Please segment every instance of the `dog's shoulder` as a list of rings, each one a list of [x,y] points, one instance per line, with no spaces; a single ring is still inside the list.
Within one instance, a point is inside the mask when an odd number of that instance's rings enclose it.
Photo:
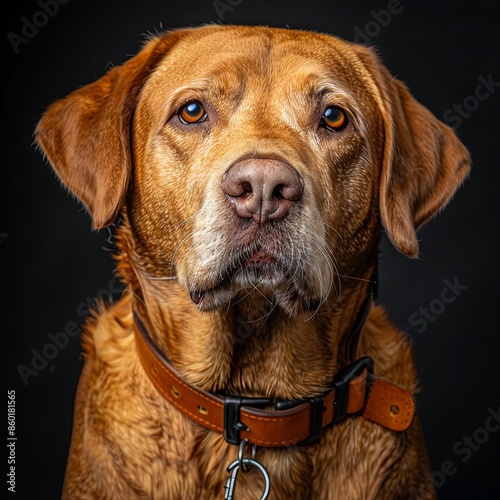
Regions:
[[[87,319],[82,337],[82,345],[86,361],[99,361],[107,364],[111,364],[116,361],[117,354],[122,353],[130,349],[134,342],[133,325],[133,316],[130,295],[126,294],[116,303],[110,305],[106,305],[99,303],[92,312],[92,316]]]
[[[375,370],[378,375],[401,387],[409,390],[413,393],[417,391],[416,371],[410,342],[408,336],[391,323],[385,310],[381,306],[375,305],[371,310],[365,326],[361,346],[362,354],[372,356],[375,363]]]
[[[99,305],[87,321],[83,332],[83,345],[85,360],[76,398],[72,448],[65,488],[67,498],[184,498],[195,497],[190,493],[184,494],[185,485],[179,478],[198,474],[189,458],[192,447],[189,422],[162,398],[158,398],[156,389],[145,375],[137,355],[130,296],[126,294],[113,305]],[[166,462],[182,472],[159,479]],[[86,494],[80,496],[79,489],[84,481]],[[196,485],[196,480],[191,478],[189,484]]]

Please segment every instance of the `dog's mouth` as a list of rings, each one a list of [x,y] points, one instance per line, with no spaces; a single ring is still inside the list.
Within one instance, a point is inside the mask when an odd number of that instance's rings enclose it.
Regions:
[[[260,250],[255,253],[249,256],[243,263],[243,268],[247,268],[251,266],[262,266],[267,264],[271,264],[276,261],[273,256],[269,253],[264,250]]]
[[[257,246],[245,251],[233,258],[226,256],[222,261],[227,263],[220,268],[217,274],[218,279],[207,286],[196,286],[190,289],[190,297],[194,304],[202,311],[212,311],[226,306],[232,300],[236,301],[243,298],[251,292],[256,290],[270,302],[278,305],[291,314],[301,311],[315,310],[322,299],[311,288],[303,277],[300,267],[287,252],[273,252],[272,250]]]
[[[288,214],[286,218],[270,221],[262,225],[255,224],[253,220],[227,219],[213,216],[202,218],[198,223],[192,238],[192,250],[177,269],[178,278],[193,302],[200,311],[222,310],[246,298],[266,301],[281,309],[291,317],[317,309],[328,297],[334,285],[336,264],[328,245],[324,226],[318,223],[314,210],[308,208]],[[213,214],[207,210],[202,214]]]
[[[269,289],[274,289],[281,284],[286,277],[287,271],[283,269],[278,260],[270,251],[260,248],[252,248],[232,258],[227,256],[222,260],[227,263],[219,270],[217,283],[207,287],[198,287],[190,291],[191,300],[202,310],[211,310],[219,307],[240,293],[252,288]]]

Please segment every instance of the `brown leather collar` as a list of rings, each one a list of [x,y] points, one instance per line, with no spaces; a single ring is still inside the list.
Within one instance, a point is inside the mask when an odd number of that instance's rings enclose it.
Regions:
[[[305,444],[317,441],[325,427],[342,420],[347,416],[357,414],[394,431],[404,431],[412,424],[415,410],[413,398],[409,392],[373,375],[373,365],[371,359],[366,357],[359,359],[336,374],[332,388],[319,396],[293,401],[281,401],[264,398],[249,398],[237,396],[221,396],[204,391],[185,382],[168,360],[162,355],[149,336],[138,316],[134,312],[134,326],[139,357],[147,374],[160,393],[181,412],[200,425],[217,432],[223,433],[228,442],[235,444],[246,438],[252,444],[268,447],[283,447],[298,444]],[[274,406],[275,410],[269,410],[269,406]]]

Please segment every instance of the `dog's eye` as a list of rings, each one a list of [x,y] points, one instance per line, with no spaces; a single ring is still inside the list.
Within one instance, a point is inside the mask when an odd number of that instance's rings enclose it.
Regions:
[[[328,106],[325,111],[321,118],[321,125],[329,130],[334,131],[338,131],[344,128],[347,124],[347,118],[345,113],[339,108],[335,106]]]
[[[200,123],[204,121],[207,117],[207,113],[204,107],[200,102],[196,101],[192,101],[184,105],[179,111],[178,116],[181,122],[185,124],[189,124]]]

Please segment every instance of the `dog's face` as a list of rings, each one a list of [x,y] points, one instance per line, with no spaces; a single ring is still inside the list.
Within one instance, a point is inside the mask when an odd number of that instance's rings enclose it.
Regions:
[[[243,36],[218,30],[199,40],[184,39],[173,48],[144,85],[136,109],[133,128],[148,131],[134,136],[136,182],[133,187],[132,222],[153,262],[165,263],[154,271],[160,275],[169,276],[172,267],[180,282],[201,309],[206,310],[223,306],[238,293],[258,287],[263,294],[273,295],[276,303],[292,313],[301,307],[312,308],[326,298],[334,282],[336,265],[346,274],[361,273],[348,267],[349,252],[362,253],[373,238],[378,224],[378,211],[374,210],[380,173],[371,155],[380,158],[380,146],[370,143],[370,135],[380,130],[382,122],[372,99],[365,99],[369,89],[360,81],[352,85],[354,68],[347,73],[341,69],[349,64],[338,45],[327,39],[311,40],[309,34],[276,33],[247,30]],[[364,233],[357,231],[363,223]]]
[[[174,278],[201,311],[226,307],[231,299],[256,289],[291,315],[317,308],[323,301],[340,295],[340,288],[365,277],[366,267],[372,260],[381,222],[397,249],[410,256],[417,255],[416,229],[445,204],[468,172],[469,156],[452,132],[412,98],[404,86],[391,78],[370,50],[324,35],[280,29],[214,26],[175,32],[150,42],[138,56],[91,85],[52,106],[37,128],[37,138],[64,182],[87,205],[97,228],[110,223],[124,204],[135,242],[136,272],[153,279]]]

